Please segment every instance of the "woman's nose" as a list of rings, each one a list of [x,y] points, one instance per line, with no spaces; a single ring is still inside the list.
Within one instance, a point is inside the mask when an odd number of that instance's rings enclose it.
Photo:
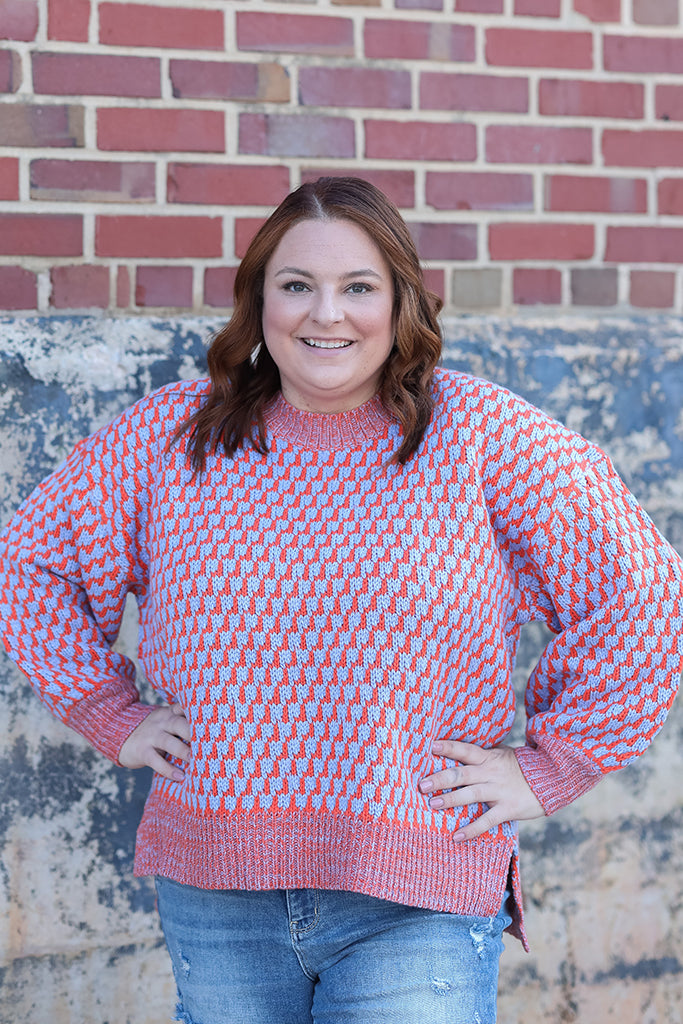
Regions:
[[[340,304],[333,293],[324,292],[320,291],[316,296],[311,313],[313,320],[321,325],[329,325],[340,322],[344,318],[344,314]]]

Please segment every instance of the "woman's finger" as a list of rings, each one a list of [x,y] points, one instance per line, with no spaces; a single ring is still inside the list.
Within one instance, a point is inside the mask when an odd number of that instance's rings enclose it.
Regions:
[[[167,754],[185,762],[190,762],[190,746],[182,740],[168,733],[165,738],[155,748],[163,754]]]
[[[184,773],[182,769],[174,765],[163,757],[157,750],[150,753],[147,763],[157,774],[174,781],[182,781],[184,777]]]
[[[487,750],[478,745],[455,740],[443,739],[435,741],[432,745],[432,753],[438,756],[443,756],[463,763],[476,765],[482,763],[486,756]]]

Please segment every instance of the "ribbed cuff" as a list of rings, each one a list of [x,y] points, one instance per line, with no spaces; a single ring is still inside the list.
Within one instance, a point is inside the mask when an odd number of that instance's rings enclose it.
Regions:
[[[583,752],[574,747],[552,738],[544,738],[543,747],[533,748],[529,746],[518,747],[515,752],[521,769],[527,782],[543,807],[545,814],[549,815],[570,803],[582,794],[592,788],[601,779],[602,774]]]
[[[89,695],[75,705],[65,724],[81,734],[102,754],[119,766],[118,756],[123,743],[138,725],[154,710],[153,706],[141,704],[136,690],[119,685],[106,689],[101,689]]]

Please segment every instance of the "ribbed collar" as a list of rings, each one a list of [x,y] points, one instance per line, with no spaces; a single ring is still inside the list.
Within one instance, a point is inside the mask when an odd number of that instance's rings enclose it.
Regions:
[[[388,425],[394,422],[393,417],[385,408],[378,395],[358,407],[348,411],[333,414],[303,411],[296,408],[286,401],[280,392],[266,409],[266,424],[272,435],[286,440],[300,447],[311,449],[331,450],[359,448],[372,439],[386,434]]]

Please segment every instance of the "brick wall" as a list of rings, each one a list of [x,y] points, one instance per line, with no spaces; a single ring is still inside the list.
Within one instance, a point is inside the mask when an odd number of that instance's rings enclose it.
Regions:
[[[136,312],[167,310],[210,313],[230,308],[235,267],[256,226],[289,189],[323,171],[360,173],[374,181],[398,203],[413,230],[431,282],[452,311],[504,311],[538,305],[566,309],[683,311],[683,40],[680,0],[305,0],[290,2],[63,0],[0,0],[0,309],[49,312],[79,309]]]

